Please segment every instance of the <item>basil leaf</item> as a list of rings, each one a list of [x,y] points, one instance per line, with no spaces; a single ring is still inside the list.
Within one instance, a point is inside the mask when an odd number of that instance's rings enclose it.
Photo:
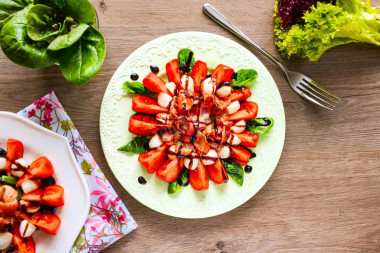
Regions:
[[[191,49],[186,48],[182,49],[178,52],[178,56],[177,57],[179,61],[179,69],[186,73],[189,73],[192,67],[194,66],[195,62],[195,58],[193,57],[194,53]]]
[[[252,120],[246,121],[247,129],[249,132],[259,134],[265,134],[269,132],[272,128],[274,124],[274,122],[273,118],[267,117],[263,118],[257,118]]]
[[[148,144],[151,138],[152,137],[142,136],[135,136],[130,142],[123,146],[118,149],[118,151],[128,152],[140,154],[146,151],[145,147],[144,147],[147,142]]]
[[[188,176],[189,172],[188,169],[184,168],[181,172],[177,180],[176,180],[171,183],[169,183],[168,188],[168,194],[173,194],[178,192],[179,191],[183,188],[183,185],[187,184],[189,180]],[[180,180],[182,184],[181,184],[177,181]]]
[[[57,21],[57,16],[53,8],[43,5],[33,5],[29,10],[26,16],[27,26],[27,31],[28,35],[32,40],[37,41],[44,41],[56,36],[59,34],[62,24]]]
[[[55,54],[50,54],[47,50],[48,43],[44,41],[38,42],[30,40],[27,33],[26,22],[26,15],[30,7],[27,7],[13,15],[4,26],[1,31],[0,39],[0,43],[3,51],[8,58],[15,63],[25,67],[34,68],[41,68],[50,66],[56,63],[56,59]]]
[[[17,181],[18,180],[14,177],[12,176],[8,176],[5,175],[1,176],[0,181],[1,182],[8,184],[15,185],[16,185]]]
[[[85,0],[65,0],[66,5],[65,8],[66,14],[67,12],[69,17],[70,15],[74,20],[79,22],[82,23],[90,24],[94,24],[96,19],[96,13],[94,8],[90,2],[91,1]]]
[[[26,0],[1,0],[0,3],[0,31],[4,25],[10,18],[13,14],[23,9],[28,6],[31,2],[32,1]]]
[[[70,47],[58,51],[57,54],[61,70],[64,77],[70,82],[79,85],[87,84],[100,70],[105,58],[106,52],[106,44],[103,35],[94,27],[90,26],[78,41]]]
[[[70,47],[71,46],[81,38],[85,32],[90,26],[86,24],[81,23],[67,34],[64,34],[59,36],[53,41],[52,41],[48,47],[48,50],[50,50],[54,51],[59,50]]]
[[[132,81],[126,81],[123,85],[122,89],[129,93],[134,94],[138,94],[145,95],[151,97],[155,97],[157,94],[153,92],[147,88],[141,83],[136,81],[130,82]]]
[[[237,74],[237,80],[232,80],[231,83],[232,86],[245,86],[249,88],[251,88],[254,83],[254,81],[258,78],[258,74],[256,70],[250,69],[242,69],[235,73]]]
[[[242,186],[244,181],[244,170],[242,166],[241,166],[237,163],[231,160],[223,160],[222,162],[228,174],[238,185]]]

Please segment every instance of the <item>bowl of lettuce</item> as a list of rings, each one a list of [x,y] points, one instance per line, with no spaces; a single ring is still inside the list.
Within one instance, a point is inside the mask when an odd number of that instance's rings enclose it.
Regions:
[[[369,0],[365,2],[361,0],[300,0],[296,1],[292,0],[277,0],[275,6],[274,23],[275,43],[279,51],[283,57],[288,58],[295,55],[306,58],[310,61],[317,61],[326,50],[336,46],[351,43],[368,43],[380,46],[380,9],[372,7]]]
[[[11,61],[22,66],[35,69],[48,67],[57,64],[65,78],[70,82],[77,85],[83,85],[89,82],[100,70],[105,58],[106,52],[106,46],[104,37],[96,27],[97,18],[95,9],[88,0],[0,0],[0,44],[4,53]]]

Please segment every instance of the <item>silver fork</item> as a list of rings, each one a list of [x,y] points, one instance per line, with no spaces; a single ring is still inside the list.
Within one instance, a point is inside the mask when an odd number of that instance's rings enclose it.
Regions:
[[[253,41],[246,35],[235,26],[225,17],[210,4],[206,3],[203,8],[203,10],[209,17],[222,26],[253,47],[265,56],[271,60],[284,71],[288,80],[290,87],[298,94],[304,98],[324,108],[329,110],[333,110],[340,99],[340,98],[335,95],[324,88],[308,77],[296,71],[292,71],[287,68],[278,60]]]

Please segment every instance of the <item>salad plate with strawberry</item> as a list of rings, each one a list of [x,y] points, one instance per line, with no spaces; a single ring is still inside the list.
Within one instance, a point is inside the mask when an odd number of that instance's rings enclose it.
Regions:
[[[120,67],[109,84],[103,102],[100,123],[101,138],[107,160],[112,170],[124,188],[142,203],[155,210],[173,216],[185,218],[199,218],[217,215],[233,209],[251,198],[266,182],[275,168],[281,154],[285,133],[285,119],[281,98],[274,82],[269,73],[257,58],[236,43],[216,35],[192,32],[169,35],[157,39],[145,45],[133,53]],[[146,57],[148,62],[140,63]]]
[[[0,124],[3,128],[0,132],[0,251],[5,252],[31,253],[38,252],[69,252],[73,245],[88,216],[90,201],[88,187],[79,168],[66,138],[55,133],[13,113],[5,112],[0,112]]]

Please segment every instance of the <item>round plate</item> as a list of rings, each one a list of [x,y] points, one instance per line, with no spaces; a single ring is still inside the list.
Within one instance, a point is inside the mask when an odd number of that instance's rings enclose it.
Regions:
[[[109,83],[103,99],[100,116],[100,132],[103,149],[109,165],[115,176],[123,187],[138,201],[152,209],[167,215],[184,218],[203,218],[218,215],[229,211],[239,206],[248,200],[260,190],[270,177],[276,167],[282,152],[285,136],[285,116],[281,96],[273,79],[263,64],[249,51],[240,45],[226,38],[214,34],[199,32],[183,32],[168,35],[158,38],[142,46],[129,56],[120,66]],[[173,195],[167,193],[168,183],[161,180],[153,174],[149,174],[138,162],[138,155],[121,152],[116,150],[131,140],[134,136],[128,132],[128,124],[130,116],[134,113],[131,108],[131,97],[122,92],[122,84],[129,79],[132,73],[138,73],[140,82],[150,71],[150,65],[157,65],[160,69],[161,73],[165,71],[165,63],[177,57],[178,51],[183,48],[189,48],[193,50],[195,59],[207,62],[208,66],[215,67],[219,64],[224,64],[238,70],[244,68],[252,68],[258,71],[259,77],[252,90],[253,94],[249,100],[257,102],[259,106],[259,116],[266,116],[273,117],[275,122],[274,127],[268,135],[261,136],[256,150],[257,158],[251,160],[253,172],[245,175],[244,183],[241,188],[232,179],[226,184],[217,185],[210,182],[209,190],[200,192],[194,190],[191,186],[185,187],[179,192]],[[143,176],[147,182],[146,186],[138,183],[138,176]]]

